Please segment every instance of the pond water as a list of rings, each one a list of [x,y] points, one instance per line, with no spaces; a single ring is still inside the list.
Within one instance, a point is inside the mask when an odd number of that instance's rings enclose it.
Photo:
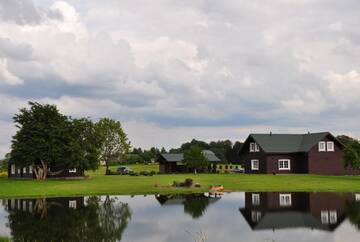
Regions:
[[[155,242],[171,242],[200,241],[201,237],[207,237],[207,241],[225,242],[229,241],[262,241],[305,242],[316,241],[342,241],[351,242],[360,241],[360,193],[312,193],[272,192],[238,192],[215,197],[208,194],[176,195],[120,196],[106,196],[55,198],[23,199],[3,199],[0,208],[0,236],[11,238],[15,241],[115,241],[136,242],[140,241]]]

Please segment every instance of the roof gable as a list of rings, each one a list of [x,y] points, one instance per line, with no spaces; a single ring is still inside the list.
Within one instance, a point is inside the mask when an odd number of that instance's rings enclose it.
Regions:
[[[303,152],[307,152],[313,147],[320,141],[329,135],[336,140],[337,139],[328,132],[322,132],[320,133],[296,134],[250,134],[247,140],[251,138],[267,153],[290,153]]]

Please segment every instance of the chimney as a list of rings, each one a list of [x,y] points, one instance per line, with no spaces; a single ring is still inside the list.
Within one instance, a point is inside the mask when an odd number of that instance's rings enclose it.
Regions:
[[[310,134],[310,131],[308,131],[308,134]]]
[[[272,133],[270,130],[270,135],[271,137]]]

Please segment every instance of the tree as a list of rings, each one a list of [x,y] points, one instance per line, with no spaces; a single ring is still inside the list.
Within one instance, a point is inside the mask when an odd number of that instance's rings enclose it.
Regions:
[[[112,160],[119,160],[128,153],[131,146],[126,134],[123,130],[120,122],[118,121],[107,118],[101,118],[96,125],[96,129],[100,139],[100,159],[105,162],[106,168],[106,174],[110,174],[109,165]]]
[[[359,140],[353,139],[348,139],[345,145],[344,154],[344,161],[346,166],[350,166],[354,168],[360,168],[360,144]]]
[[[42,180],[46,179],[48,174],[54,175],[63,172],[60,170],[53,172],[48,170],[51,166],[62,167],[65,169],[73,168],[94,169],[98,166],[98,154],[97,141],[93,124],[87,119],[74,120],[60,113],[55,105],[41,104],[33,102],[29,102],[30,109],[22,108],[13,118],[17,128],[19,129],[13,138],[11,149],[10,162],[23,167],[33,165],[35,174],[37,179]]]
[[[202,169],[207,168],[210,164],[210,163],[207,159],[202,152],[201,148],[200,148],[197,146],[191,146],[184,154],[184,162],[188,168],[193,168],[195,173],[197,172],[197,169]]]

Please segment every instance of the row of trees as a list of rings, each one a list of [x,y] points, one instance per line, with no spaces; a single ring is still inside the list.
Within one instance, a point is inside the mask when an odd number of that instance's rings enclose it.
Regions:
[[[13,136],[10,157],[10,162],[20,166],[27,166],[34,165],[34,171],[36,178],[41,180],[46,179],[48,174],[59,173],[63,171],[49,171],[49,167],[54,166],[68,169],[77,168],[85,170],[93,170],[97,169],[101,161],[105,163],[107,174],[109,171],[109,162],[113,159],[119,159],[130,150],[130,145],[127,136],[123,130],[120,122],[106,118],[102,118],[99,122],[95,123],[88,118],[81,118],[77,119],[61,114],[55,105],[43,104],[29,102],[30,108],[22,108],[19,113],[14,116],[14,121],[18,129],[17,133]]]
[[[184,153],[192,147],[196,146],[202,150],[212,150],[218,158],[227,163],[237,162],[239,156],[238,154],[242,144],[241,142],[237,142],[233,143],[229,140],[219,141],[212,141],[208,143],[194,139],[189,142],[184,143],[178,148],[173,148],[168,151],[163,147],[161,149],[154,147],[147,150],[139,148],[134,148],[130,154],[127,157],[126,161],[129,163],[146,163],[157,159],[161,153]]]

